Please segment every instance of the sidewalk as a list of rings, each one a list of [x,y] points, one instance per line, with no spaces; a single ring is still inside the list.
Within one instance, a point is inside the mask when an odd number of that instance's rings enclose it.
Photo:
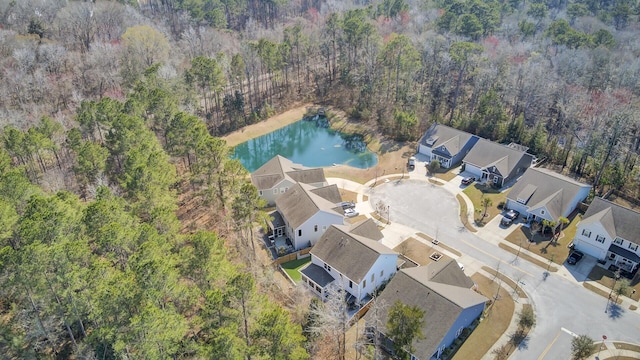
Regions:
[[[454,195],[460,195],[467,205],[468,224],[477,229],[475,235],[484,240],[498,245],[502,244],[517,250],[518,248],[486,227],[479,228],[474,226],[474,205],[458,184],[458,177],[448,182],[438,178],[427,176],[424,171],[420,171],[425,167],[422,163],[417,163],[414,171],[404,174],[404,178],[408,179],[434,182],[441,186]],[[369,201],[363,201],[368,191],[374,184],[378,185],[388,182],[390,178],[397,179],[401,174],[388,174],[363,184],[340,178],[328,178],[327,181],[331,184],[335,184],[339,187],[357,193],[356,210],[370,219],[374,210]],[[415,230],[395,222],[387,224],[375,221],[385,227],[382,231],[384,235],[383,244],[391,248],[395,247],[410,236],[422,241],[426,241],[417,235]],[[528,303],[528,298],[515,301],[516,307],[510,326],[483,358],[489,360],[493,358],[492,350],[503,345],[509,341],[509,337],[517,328],[518,318],[516,314],[520,311],[524,303]],[[614,358],[621,356],[640,359],[640,354],[633,351],[616,349],[612,341],[605,341],[606,348],[595,354],[588,359],[595,360]],[[554,264],[558,269],[556,275],[581,284],[562,264]],[[629,306],[634,305],[638,307],[639,303],[627,297],[621,296],[621,307],[630,312]],[[544,262],[549,261],[545,258],[521,247],[520,252]],[[607,293],[612,290],[597,282],[588,280],[582,283],[587,283]],[[459,258],[457,255],[447,254],[453,258]],[[477,271],[484,273],[482,269],[478,267]],[[640,309],[636,309],[635,312],[640,313]],[[505,282],[501,286],[506,287]]]

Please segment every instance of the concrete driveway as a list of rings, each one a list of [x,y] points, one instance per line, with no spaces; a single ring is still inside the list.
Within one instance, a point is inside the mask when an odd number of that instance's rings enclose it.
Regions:
[[[604,312],[608,304],[607,300],[585,288],[581,284],[592,265],[592,261],[587,256],[574,267],[567,266],[565,271],[548,274],[545,269],[522,259],[498,246],[501,238],[521,225],[516,224],[504,229],[498,226],[500,216],[474,234],[463,227],[458,215],[459,207],[450,182],[441,187],[425,180],[406,179],[398,181],[390,181],[373,188],[367,188],[363,191],[369,195],[369,201],[373,208],[379,202],[389,208],[392,227],[394,223],[429,235],[464,254],[461,260],[465,263],[465,270],[485,264],[493,268],[499,266],[501,273],[519,281],[535,310],[537,322],[523,345],[510,358],[517,360],[549,360],[564,359],[571,347],[570,341],[574,334],[585,334],[597,340],[605,333],[610,339],[635,343],[640,339],[640,315],[624,307],[610,308],[609,312]],[[484,358],[493,359],[492,354],[486,354]]]

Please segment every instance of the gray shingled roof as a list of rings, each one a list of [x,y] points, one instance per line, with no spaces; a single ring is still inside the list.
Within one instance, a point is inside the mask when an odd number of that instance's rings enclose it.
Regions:
[[[596,220],[602,223],[612,237],[619,237],[640,245],[640,213],[596,196],[592,202],[584,216],[582,222],[588,222]]]
[[[325,232],[312,249],[310,254],[325,262],[354,282],[359,283],[363,280],[363,278],[381,255],[386,254],[397,255],[396,252],[376,241],[350,232],[351,227],[343,225],[332,225]]]
[[[397,299],[408,306],[416,306],[425,311],[422,327],[422,332],[425,338],[414,342],[414,355],[427,360],[433,355],[444,338],[464,309],[480,304],[485,303],[488,299],[467,287],[458,286],[446,281],[436,281],[436,279],[458,281],[453,279],[462,276],[466,277],[455,261],[451,259],[450,263],[432,263],[427,266],[410,268],[399,271],[389,283],[379,297],[380,301],[390,307]],[[383,310],[378,329],[384,333],[388,317],[388,312]],[[365,316],[365,321],[369,322],[373,320],[373,314],[370,310]],[[453,271],[459,274],[445,274]],[[433,264],[437,264],[434,269]]]
[[[327,182],[322,168],[307,168],[302,165],[293,163],[292,161],[279,155],[277,155],[270,160],[251,174],[251,180],[258,190],[270,189],[278,183],[287,178],[293,183],[297,182],[308,183],[318,183]]]
[[[420,141],[424,146],[428,146],[434,149],[444,145],[452,156],[460,152],[466,143],[475,135],[459,130],[440,124],[433,124],[424,134]],[[430,139],[435,140],[433,144],[429,145],[428,143]]]
[[[572,201],[581,189],[585,188],[590,188],[590,185],[582,183],[568,177],[546,169],[538,168],[528,168],[522,176],[512,188],[507,197],[509,199],[516,202],[518,198],[527,200],[525,204],[528,209],[535,209],[545,206],[553,218],[557,220],[561,215],[567,211]]]
[[[373,219],[369,218],[368,219],[361,221],[357,223],[353,224],[349,232],[353,234],[358,235],[377,241],[381,240],[384,236]]]
[[[342,213],[334,209],[336,204],[310,191],[313,187],[301,183],[297,183],[286,192],[276,199],[276,206],[282,215],[288,222],[291,227],[295,229],[314,215],[319,211],[335,212],[342,215]]]
[[[334,281],[334,278],[323,268],[315,264],[311,263],[303,269],[300,270],[300,272],[310,279],[323,288],[329,284]]]
[[[307,188],[313,193],[335,204],[340,203],[342,200],[339,190],[336,184],[329,185],[321,187],[313,188],[305,184],[304,186],[308,186]]]
[[[471,164],[483,169],[495,166],[502,177],[507,177],[515,168],[523,157],[527,156],[532,158],[532,156],[524,151],[519,150],[512,147],[506,146],[481,138],[478,141],[464,158],[463,162]]]

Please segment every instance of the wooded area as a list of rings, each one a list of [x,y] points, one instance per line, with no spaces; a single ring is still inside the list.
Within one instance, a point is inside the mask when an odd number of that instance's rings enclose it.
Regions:
[[[276,292],[264,269],[255,267],[254,227],[264,220],[261,201],[239,162],[229,159],[230,150],[218,136],[262,120],[301,101],[327,104],[345,110],[353,120],[368,125],[372,134],[401,141],[416,141],[432,122],[444,123],[499,142],[515,142],[528,146],[542,162],[593,184],[597,194],[614,188],[636,199],[640,193],[637,161],[640,148],[638,109],[640,82],[639,4],[634,0],[136,0],[110,1],[4,0],[0,2],[0,115],[2,147],[0,157],[0,351],[14,358],[54,357],[121,358],[308,358],[333,343],[302,335],[303,317],[289,312],[264,293]],[[207,222],[197,222],[206,212]]]

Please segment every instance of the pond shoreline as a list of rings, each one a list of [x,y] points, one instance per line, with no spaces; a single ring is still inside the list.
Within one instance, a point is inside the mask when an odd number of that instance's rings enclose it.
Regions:
[[[384,139],[375,132],[370,135],[373,141],[367,144],[370,150],[378,156],[378,164],[368,169],[361,169],[345,165],[338,164],[324,168],[327,177],[337,177],[352,180],[363,184],[379,175],[384,174],[402,173],[402,167],[406,165],[407,159],[415,154],[417,146],[416,142],[400,143]],[[303,119],[308,110],[323,106],[313,103],[304,103],[266,120],[245,127],[220,138],[226,141],[228,145],[232,147],[249,140],[269,133]],[[336,113],[341,120],[342,125],[348,122],[346,114],[341,110],[330,107],[326,107],[328,111]],[[333,121],[329,127],[334,130],[349,133],[354,129],[347,129],[343,126],[337,129]],[[376,146],[371,146],[373,142]]]

